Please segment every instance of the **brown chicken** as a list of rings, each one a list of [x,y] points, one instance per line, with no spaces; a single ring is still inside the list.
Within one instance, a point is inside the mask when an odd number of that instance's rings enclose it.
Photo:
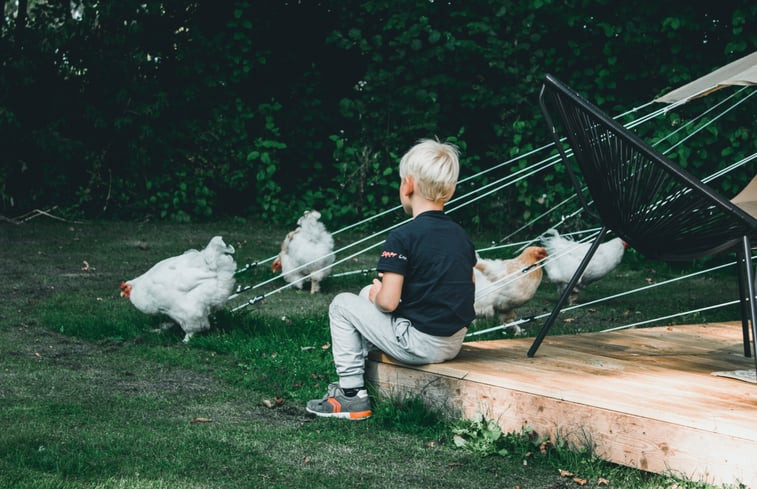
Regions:
[[[540,261],[547,257],[547,252],[544,248],[532,246],[525,249],[518,257],[511,259],[479,259],[474,268],[476,293],[474,307],[477,315],[484,317],[493,317],[495,313],[499,314],[500,320],[507,322],[514,320],[516,316],[515,309],[531,300],[536,292],[542,280],[543,273]]]

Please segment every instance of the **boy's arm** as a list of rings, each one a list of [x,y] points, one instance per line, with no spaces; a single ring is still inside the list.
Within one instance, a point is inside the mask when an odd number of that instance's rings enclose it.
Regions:
[[[401,274],[390,272],[385,272],[382,274],[382,280],[374,279],[373,283],[369,292],[369,300],[375,304],[378,308],[384,312],[392,312],[397,308],[400,302],[404,276]]]

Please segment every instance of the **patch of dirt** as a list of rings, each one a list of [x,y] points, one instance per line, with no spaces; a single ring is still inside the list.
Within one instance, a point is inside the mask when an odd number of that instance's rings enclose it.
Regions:
[[[169,367],[153,362],[144,361],[126,351],[129,343],[105,340],[96,342],[89,342],[65,336],[42,327],[21,325],[8,327],[0,331],[0,354],[7,358],[16,358],[19,363],[35,362],[42,368],[54,368],[67,371],[89,381],[91,386],[95,386],[99,389],[127,394],[132,393],[175,393],[181,391],[187,394],[202,392],[211,393],[220,382],[210,375],[177,367]]]
[[[301,423],[307,419],[303,409],[286,406],[272,410],[263,406],[255,393],[228,385],[211,374],[148,360],[130,350],[133,342],[102,341],[90,342],[68,337],[38,326],[16,325],[0,329],[0,370],[3,380],[0,384],[0,399],[17,400],[41,391],[47,397],[55,389],[55,395],[64,398],[74,395],[84,402],[87,397],[97,398],[147,396],[159,396],[180,404],[204,406],[202,411],[227,420],[250,421],[264,418],[265,422],[291,425]]]
[[[4,353],[15,356],[45,358],[56,362],[71,359],[74,364],[81,364],[85,358],[93,354],[98,348],[94,345],[61,335],[47,329],[35,326],[22,325],[18,326],[11,326],[5,329],[1,333],[5,340],[4,345],[14,347]]]

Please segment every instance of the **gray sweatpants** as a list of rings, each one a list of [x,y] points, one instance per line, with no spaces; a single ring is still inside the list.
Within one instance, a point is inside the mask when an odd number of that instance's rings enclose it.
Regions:
[[[400,362],[417,365],[421,364],[440,363],[456,357],[461,348],[467,328],[463,328],[452,336],[448,337],[434,336],[416,330],[408,319],[400,318],[393,318],[391,314],[380,311],[367,297],[368,286],[358,295],[351,293],[340,293],[332,301],[329,310],[332,350],[340,385],[344,389],[364,386],[365,359],[370,349],[377,348]]]

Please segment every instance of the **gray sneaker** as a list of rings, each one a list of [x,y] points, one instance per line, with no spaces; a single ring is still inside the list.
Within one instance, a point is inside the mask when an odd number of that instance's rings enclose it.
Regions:
[[[372,408],[370,399],[366,390],[362,389],[353,397],[347,397],[336,382],[329,385],[327,394],[321,399],[309,400],[306,406],[306,411],[317,416],[342,418],[354,420],[360,420],[368,418],[372,415]]]

